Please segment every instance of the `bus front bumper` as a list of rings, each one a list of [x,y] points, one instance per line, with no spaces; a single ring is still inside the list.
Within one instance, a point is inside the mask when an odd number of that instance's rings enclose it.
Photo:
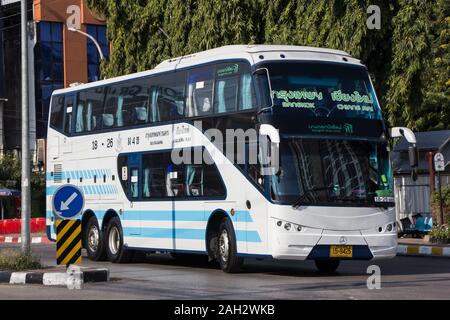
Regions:
[[[349,231],[339,231],[304,228],[300,231],[293,232],[284,230],[277,228],[279,230],[272,230],[273,243],[272,250],[272,255],[274,259],[304,260],[309,259],[328,259],[333,258],[330,253],[331,246],[351,246],[352,250],[351,257],[344,257],[339,259],[360,260],[372,260],[393,258],[396,254],[397,246],[397,232],[381,233],[371,230]]]

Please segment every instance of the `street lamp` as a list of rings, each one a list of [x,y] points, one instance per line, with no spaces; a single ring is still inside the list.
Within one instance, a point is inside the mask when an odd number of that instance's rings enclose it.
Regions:
[[[92,36],[91,35],[80,30],[72,27],[68,27],[68,30],[72,32],[76,32],[81,34],[87,37],[91,40],[93,41],[97,48],[98,52],[100,56],[100,60],[105,60],[100,46],[96,39]]]

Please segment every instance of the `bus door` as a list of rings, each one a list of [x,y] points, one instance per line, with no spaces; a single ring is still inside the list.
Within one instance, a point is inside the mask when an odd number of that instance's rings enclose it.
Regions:
[[[170,152],[164,151],[144,153],[141,160],[142,167],[141,174],[141,213],[142,234],[141,236],[146,238],[145,241],[147,247],[155,248],[174,249],[174,203],[173,199],[168,191],[167,184],[168,177],[166,173],[170,171]]]
[[[247,171],[251,184],[246,184],[245,197],[245,209],[248,213],[245,220],[245,238],[247,247],[246,250],[250,252],[255,252],[261,241],[267,237],[267,203],[264,198],[263,193],[267,192],[269,178],[265,173],[263,169],[267,151],[264,145],[263,146],[264,141],[259,140],[258,143],[254,142],[247,143],[246,154]],[[256,155],[257,159],[253,159]]]
[[[125,213],[124,218],[130,221],[128,227],[127,225],[126,234],[130,236],[140,235],[142,226],[141,219],[142,202],[140,200],[142,187],[141,174],[141,154],[130,154],[127,158],[127,191],[129,202],[129,206],[124,206],[129,208]]]

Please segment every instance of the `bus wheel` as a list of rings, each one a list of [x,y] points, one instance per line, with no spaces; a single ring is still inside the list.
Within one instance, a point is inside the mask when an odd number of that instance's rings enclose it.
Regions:
[[[105,260],[106,256],[102,232],[101,232],[96,218],[93,216],[90,217],[86,226],[86,230],[84,230],[83,234],[84,238],[84,242],[88,257],[90,260],[97,261]]]
[[[318,270],[322,273],[334,273],[337,269],[339,267],[340,261],[341,260],[315,260],[315,263]]]
[[[105,239],[107,256],[109,261],[117,263],[123,263],[130,262],[134,253],[130,250],[126,250],[123,246],[123,234],[120,220],[117,216],[110,219],[108,224]]]
[[[224,218],[221,223],[219,229],[218,237],[217,254],[220,266],[223,271],[227,273],[232,273],[238,271],[241,267],[243,262],[243,258],[237,256],[237,249],[235,236],[231,222],[228,218]]]

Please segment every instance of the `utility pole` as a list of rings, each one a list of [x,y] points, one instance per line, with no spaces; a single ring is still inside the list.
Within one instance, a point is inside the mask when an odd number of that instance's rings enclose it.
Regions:
[[[30,250],[30,220],[31,210],[30,177],[31,170],[30,169],[29,142],[29,112],[28,89],[28,49],[27,16],[27,0],[21,0],[21,65],[22,98],[22,142],[21,181],[21,247],[23,253],[28,253]]]

